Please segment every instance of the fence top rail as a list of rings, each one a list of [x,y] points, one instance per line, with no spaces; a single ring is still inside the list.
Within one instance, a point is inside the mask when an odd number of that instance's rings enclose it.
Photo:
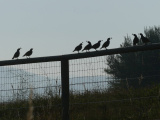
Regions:
[[[58,61],[67,60],[78,59],[92,57],[97,57],[99,56],[110,55],[124,53],[135,52],[142,51],[153,50],[160,49],[160,43],[155,43],[153,44],[140,46],[136,46],[121,48],[117,48],[113,49],[103,50],[87,52],[71,54],[55,56],[38,57],[34,58],[23,59],[11,60],[0,61],[0,66],[15,65],[21,64],[38,63],[43,62]]]

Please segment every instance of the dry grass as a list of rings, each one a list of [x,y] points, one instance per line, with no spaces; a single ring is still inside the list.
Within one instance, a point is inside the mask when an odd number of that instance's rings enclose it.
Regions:
[[[34,110],[32,101],[33,95],[33,91],[31,87],[29,97],[29,102],[28,100],[29,104],[29,109],[27,115],[27,120],[33,120],[34,116],[33,115],[33,110]]]
[[[158,98],[133,99],[136,98],[151,96],[159,96],[160,86],[156,84],[156,86],[135,89],[128,87],[128,89],[113,89],[101,91],[87,91],[83,94],[75,93],[71,92],[70,95],[70,109],[69,107],[70,120],[115,120],[119,119],[124,120],[146,120],[159,119],[160,117],[160,103]],[[61,105],[60,107],[61,102],[61,98],[59,96],[45,97],[41,96],[37,96],[35,97],[32,91],[31,89],[29,99],[28,101],[20,101],[12,102],[5,104],[0,104],[0,111],[1,119],[4,120],[26,120],[24,119],[31,120],[61,120],[62,112]],[[107,101],[105,102],[99,102],[101,101]],[[122,100],[124,99],[129,99],[127,100]],[[118,101],[115,100],[120,100]],[[26,116],[27,113],[27,118]]]

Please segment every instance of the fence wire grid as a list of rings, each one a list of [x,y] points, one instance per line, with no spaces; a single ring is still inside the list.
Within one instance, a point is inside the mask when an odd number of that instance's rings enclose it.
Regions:
[[[159,107],[159,87],[157,87],[160,77],[160,70],[159,66],[160,64],[160,60],[159,56],[152,54],[151,56],[147,56],[148,51],[144,51],[145,55],[140,56],[139,59],[134,59],[130,56],[137,56],[140,52],[117,54],[112,55],[113,56],[120,55],[124,55],[129,57],[132,64],[132,70],[133,74],[125,77],[127,71],[125,71],[122,78],[116,77],[112,74],[108,74],[105,70],[109,68],[107,64],[107,60],[111,55],[107,55],[98,57],[94,57],[79,59],[69,60],[69,114],[71,120],[86,120],[117,119],[122,118],[122,115],[126,120],[127,118],[134,119],[150,119],[152,115],[159,117],[158,113],[160,113]],[[51,62],[35,63],[28,64],[14,65],[0,66],[0,118],[7,119],[11,116],[13,120],[17,119],[21,120],[26,119],[26,115],[30,106],[28,101],[32,90],[33,95],[32,96],[33,115],[35,120],[45,120],[51,119],[56,120],[60,120],[62,115],[62,109],[63,107],[61,101],[62,90],[61,79],[61,61],[55,61]],[[141,84],[152,80],[153,79],[157,79],[155,83],[149,83],[151,86],[144,87],[144,89],[140,88],[136,88],[132,87],[132,83],[138,86],[141,86]],[[126,88],[122,89],[115,85],[122,83],[123,83]],[[150,63],[145,63],[144,59],[148,59]],[[147,64],[151,64],[158,67],[151,67]],[[136,112],[133,114],[128,110],[132,107],[131,111]],[[153,53],[160,50],[152,50]],[[126,66],[123,67],[129,71],[130,73],[130,69],[125,68]],[[139,71],[136,71],[138,66]],[[148,91],[150,92],[143,92]],[[156,103],[157,105],[153,104]]]

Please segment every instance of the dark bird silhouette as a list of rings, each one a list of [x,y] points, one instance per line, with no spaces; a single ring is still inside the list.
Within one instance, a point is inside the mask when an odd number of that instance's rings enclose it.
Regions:
[[[101,41],[104,41],[102,40],[100,40],[91,47],[95,49],[95,50],[100,47],[100,45]]]
[[[139,43],[139,39],[136,34],[131,34],[134,36],[133,43],[134,46]]]
[[[85,41],[89,43],[84,47],[85,48],[81,51],[87,50],[85,51],[89,50],[88,51],[92,48],[92,45],[90,41]]]
[[[142,33],[140,33],[142,42],[146,45],[149,41],[150,43],[150,40],[148,38],[144,37]]]
[[[23,57],[26,56],[27,57],[28,55],[28,57],[32,55],[33,51],[33,48],[32,48],[24,54]]]
[[[108,38],[106,42],[105,41],[101,48],[102,50],[102,48],[106,48],[107,50],[108,45],[109,47],[110,41],[112,38]]]
[[[73,52],[76,51],[78,51],[79,54],[79,52],[82,48],[82,46],[83,42],[81,43],[77,46],[76,47]]]
[[[17,60],[20,54],[20,49],[22,48],[18,48],[14,55],[12,59],[17,58]]]

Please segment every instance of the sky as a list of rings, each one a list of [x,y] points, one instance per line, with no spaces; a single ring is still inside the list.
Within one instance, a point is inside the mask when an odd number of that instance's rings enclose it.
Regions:
[[[129,35],[133,39],[132,33],[138,34],[139,32],[143,33],[145,27],[151,27],[160,25],[160,17],[159,13],[160,9],[160,0],[133,0],[135,1],[127,0],[67,0],[69,1],[63,0],[0,0],[0,38],[1,42],[0,47],[0,60],[11,60],[18,47],[22,47],[19,59],[23,58],[22,55],[31,48],[33,48],[33,55],[30,57],[37,57],[52,56],[68,54],[72,54],[75,47],[83,41],[83,47],[87,44],[86,40],[92,41],[92,45],[101,39],[105,41],[109,37],[113,38],[108,49],[118,48],[123,41],[125,36]]]

